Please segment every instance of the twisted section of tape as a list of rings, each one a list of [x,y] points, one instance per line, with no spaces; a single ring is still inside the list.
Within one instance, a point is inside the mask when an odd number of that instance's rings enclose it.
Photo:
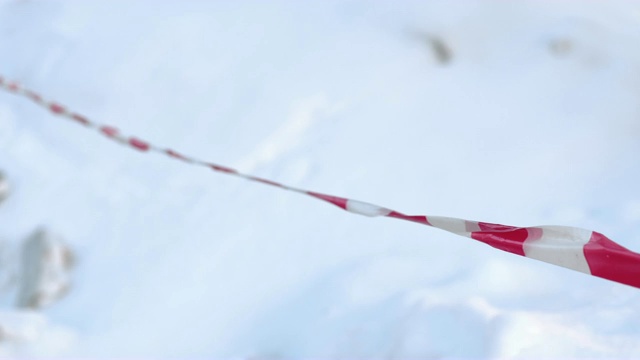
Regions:
[[[25,97],[56,115],[69,119],[88,128],[93,129],[109,139],[142,152],[154,152],[193,165],[206,167],[214,171],[279,188],[283,190],[297,192],[327,202],[349,212],[371,217],[388,217],[412,222],[433,227],[476,240],[498,249],[518,255],[531,258],[638,288],[640,288],[640,255],[621,246],[598,232],[578,228],[559,226],[546,226],[520,227],[473,221],[447,217],[419,215],[409,215],[373,204],[341,197],[300,189],[259,177],[241,173],[234,169],[188,156],[168,148],[159,147],[137,137],[123,135],[118,129],[111,126],[98,124],[70,110],[58,103],[46,100],[37,93],[23,87],[19,84],[0,77],[0,87],[8,92]]]

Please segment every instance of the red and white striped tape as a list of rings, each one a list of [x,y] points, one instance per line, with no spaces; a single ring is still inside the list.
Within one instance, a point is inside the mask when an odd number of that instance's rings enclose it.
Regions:
[[[577,228],[561,226],[548,226],[518,227],[437,216],[409,215],[373,204],[296,188],[266,179],[241,173],[234,169],[187,156],[171,149],[158,147],[139,138],[121,134],[119,130],[113,127],[96,123],[79,114],[73,112],[58,103],[46,100],[37,93],[23,87],[17,83],[8,81],[0,76],[0,87],[13,94],[24,96],[55,114],[69,119],[89,128],[94,129],[111,140],[143,152],[155,152],[194,165],[207,167],[215,171],[276,187],[285,190],[301,193],[327,202],[349,212],[371,217],[381,216],[410,221],[437,228],[482,242],[495,248],[515,254],[535,259],[635,287],[640,288],[640,255],[621,246],[598,232]]]

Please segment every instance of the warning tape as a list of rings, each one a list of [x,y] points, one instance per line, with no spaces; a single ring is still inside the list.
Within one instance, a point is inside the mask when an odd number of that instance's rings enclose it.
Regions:
[[[259,177],[241,173],[234,169],[188,156],[171,149],[156,146],[137,137],[123,135],[117,128],[96,123],[79,114],[75,113],[58,103],[46,100],[37,93],[23,87],[19,83],[7,81],[0,76],[0,87],[11,93],[25,97],[56,115],[67,118],[84,126],[95,130],[112,140],[142,152],[155,152],[192,165],[206,167],[214,171],[313,197],[329,203],[349,212],[371,217],[381,216],[409,221],[433,227],[476,240],[504,251],[553,264],[635,287],[640,289],[640,255],[625,248],[597,232],[578,228],[562,226],[546,226],[518,227],[438,216],[410,215],[376,205],[351,199],[300,189]]]

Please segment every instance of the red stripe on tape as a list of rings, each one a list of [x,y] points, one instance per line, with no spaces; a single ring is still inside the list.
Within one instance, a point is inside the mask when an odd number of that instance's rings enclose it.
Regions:
[[[90,124],[89,120],[84,117],[81,115],[74,113],[70,115],[72,119],[84,125],[88,125]]]
[[[389,217],[410,221],[415,222],[426,225],[432,226],[428,221],[427,217],[423,215],[406,215],[395,211],[391,211],[387,216]]]
[[[266,179],[258,177],[250,177],[251,180],[262,183],[278,187],[283,187],[283,185],[279,183]]]
[[[234,169],[218,165],[209,163],[207,163],[207,167],[208,166],[215,171],[231,174],[237,174],[238,172]]]
[[[129,144],[135,148],[141,151],[148,151],[150,147],[150,145],[146,142],[137,138],[133,137],[129,139]]]
[[[335,196],[318,193],[309,191],[307,191],[307,194],[319,199],[323,200],[339,207],[345,210],[347,209],[347,203],[348,199],[343,198]]]
[[[497,224],[479,222],[480,231],[471,232],[471,238],[485,243],[493,247],[522,256],[525,256],[523,245],[529,234],[526,228],[521,228]]]
[[[621,283],[640,288],[640,254],[632,252],[607,238],[607,237],[597,232],[593,232],[591,239],[584,247],[584,254],[593,275]]]
[[[53,113],[58,114],[62,114],[66,112],[66,109],[62,106],[56,103],[50,103],[49,106],[49,108]]]
[[[104,135],[108,137],[113,138],[117,136],[119,132],[118,129],[110,126],[103,126],[101,127],[100,128],[100,132],[104,134]]]
[[[181,160],[187,160],[187,157],[171,149],[166,149],[164,150],[166,154],[173,158]]]

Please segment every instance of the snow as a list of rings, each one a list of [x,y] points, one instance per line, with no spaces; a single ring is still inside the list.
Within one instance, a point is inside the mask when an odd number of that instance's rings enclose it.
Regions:
[[[636,251],[640,249],[638,126],[640,4],[633,2],[558,2],[330,1],[323,2],[63,1],[0,0],[0,73],[103,123],[110,124],[146,140],[297,187],[367,201],[403,211],[519,225],[555,224],[593,229]],[[3,353],[12,355],[276,358],[312,357],[389,358],[471,357],[529,358],[606,357],[640,357],[640,300],[637,289],[501,252],[474,241],[410,223],[350,215],[313,199],[246,182],[118,146],[4,92],[0,96],[0,163],[13,191],[0,208],[0,237],[16,243],[42,224],[63,235],[79,257],[69,295],[40,314],[27,315],[26,326],[52,341],[33,341],[17,350],[0,342]],[[442,63],[432,51],[428,37],[441,39],[451,52],[450,62]],[[2,314],[15,312],[7,304]]]

